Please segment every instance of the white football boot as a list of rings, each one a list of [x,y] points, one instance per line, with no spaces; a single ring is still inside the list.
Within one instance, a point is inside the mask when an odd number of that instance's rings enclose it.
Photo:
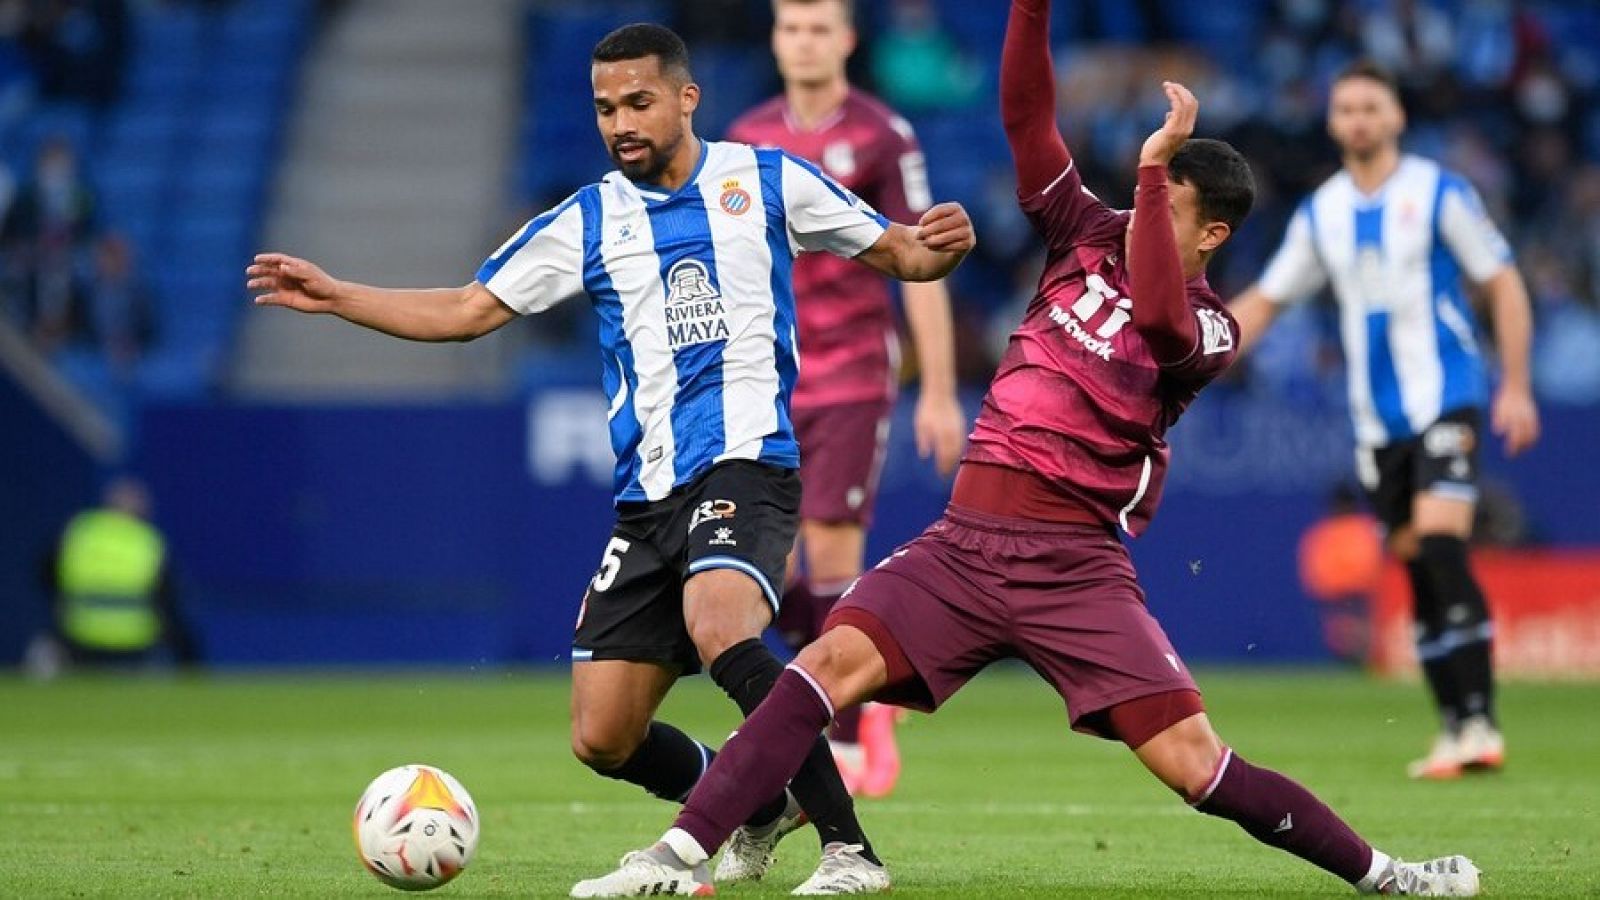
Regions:
[[[1505,760],[1505,744],[1503,735],[1483,716],[1474,716],[1464,720],[1457,742],[1457,755],[1461,766],[1468,771],[1481,772],[1497,771],[1503,768]]]
[[[833,895],[882,893],[890,890],[890,879],[886,867],[873,863],[862,855],[863,845],[834,842],[825,846],[820,864],[812,876],[792,891],[792,895]]]
[[[724,884],[760,880],[775,862],[775,847],[784,837],[807,824],[806,816],[791,792],[786,792],[787,806],[777,819],[760,830],[744,825],[734,832],[715,868],[714,881]]]
[[[1406,863],[1399,860],[1392,861],[1388,870],[1379,880],[1375,893],[1399,895],[1469,897],[1478,895],[1480,887],[1480,872],[1470,860],[1463,856],[1455,855],[1417,863]]]
[[[1422,780],[1452,780],[1460,777],[1462,773],[1462,763],[1460,753],[1458,736],[1449,732],[1442,732],[1435,740],[1427,756],[1410,763],[1406,769],[1410,778]]]
[[[578,882],[571,890],[569,896],[576,898],[625,897],[644,895],[674,895],[706,897],[715,895],[715,890],[705,864],[687,866],[665,843],[659,843],[648,849],[629,853],[622,858],[618,869],[602,877]]]

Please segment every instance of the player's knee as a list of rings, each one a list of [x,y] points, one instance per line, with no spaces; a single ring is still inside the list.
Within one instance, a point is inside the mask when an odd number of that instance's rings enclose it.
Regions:
[[[586,766],[598,772],[603,773],[615,770],[623,766],[638,748],[639,738],[618,730],[611,730],[575,723],[571,735],[571,745],[574,756]]]
[[[1190,802],[1195,802],[1204,797],[1210,788],[1226,751],[1223,744],[1204,715],[1195,715],[1174,724],[1138,748],[1136,752],[1149,769],[1166,785]]]
[[[690,630],[690,635],[703,666],[707,668],[728,650],[738,644],[759,636],[759,629],[753,629],[739,622],[723,619],[712,618],[695,623]]]
[[[882,679],[873,677],[871,647],[866,637],[854,629],[835,628],[828,631],[801,651],[793,664],[812,678],[827,694],[836,707],[842,708],[869,698],[871,692]]]

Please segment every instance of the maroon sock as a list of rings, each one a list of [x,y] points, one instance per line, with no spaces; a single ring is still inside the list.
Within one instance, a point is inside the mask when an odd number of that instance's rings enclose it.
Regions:
[[[1278,773],[1253,766],[1231,751],[1226,751],[1219,773],[1208,794],[1194,804],[1199,811],[1235,822],[1257,840],[1293,854],[1353,884],[1367,876],[1373,857],[1372,848],[1330,809],[1304,787]]]
[[[793,667],[785,670],[761,705],[739,727],[718,754],[710,769],[700,778],[674,825],[690,834],[708,854],[713,854],[756,810],[765,798],[780,794],[802,764],[831,717],[831,708],[808,678]]]

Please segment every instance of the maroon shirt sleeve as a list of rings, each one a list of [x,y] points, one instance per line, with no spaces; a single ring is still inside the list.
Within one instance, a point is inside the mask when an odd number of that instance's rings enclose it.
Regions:
[[[1056,123],[1055,71],[1049,48],[1049,0],[1012,0],[1001,64],[1001,115],[1016,168],[1020,205],[1053,251],[1068,250],[1089,228],[1111,225],[1119,217],[1085,189]]]
[[[1163,366],[1177,365],[1190,359],[1198,348],[1199,325],[1191,310],[1171,217],[1167,169],[1163,166],[1140,166],[1135,196],[1135,215],[1129,239],[1128,270],[1133,299],[1132,322],[1148,345],[1155,360]]]

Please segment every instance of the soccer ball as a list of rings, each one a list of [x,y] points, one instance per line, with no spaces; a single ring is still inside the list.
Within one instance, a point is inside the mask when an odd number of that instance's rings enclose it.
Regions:
[[[460,873],[473,858],[478,839],[479,819],[472,797],[455,778],[434,766],[415,764],[389,769],[370,782],[355,808],[354,829],[357,847],[365,867],[386,884],[404,890],[426,890],[443,885]]]

